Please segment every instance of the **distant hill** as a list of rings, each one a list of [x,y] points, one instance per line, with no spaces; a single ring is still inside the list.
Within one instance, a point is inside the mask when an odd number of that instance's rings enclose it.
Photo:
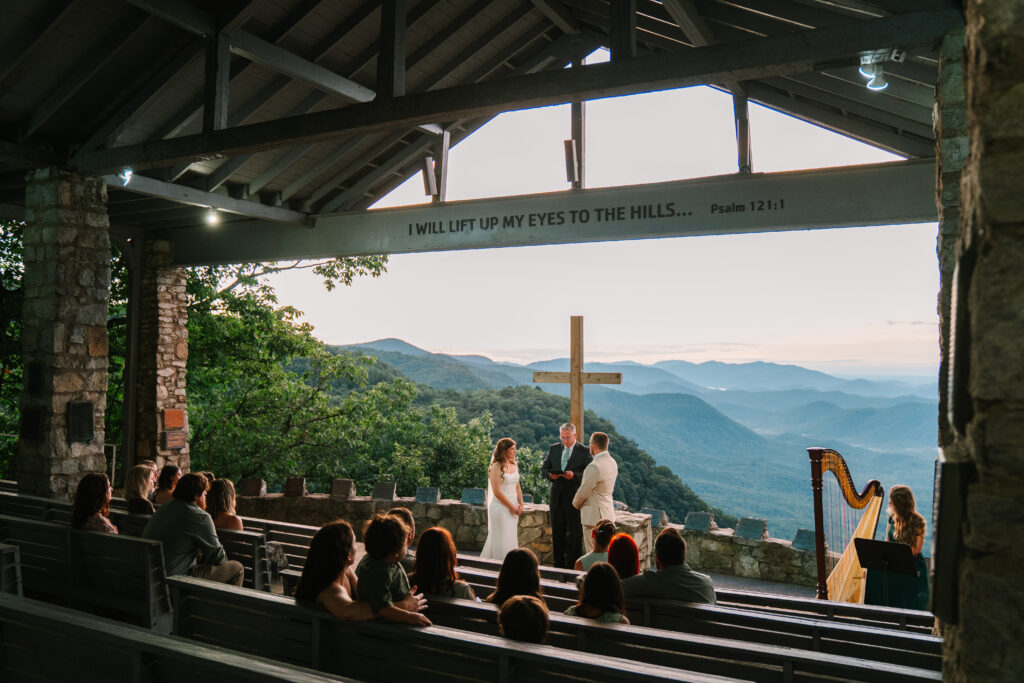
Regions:
[[[621,434],[674,472],[709,504],[736,514],[769,518],[770,534],[790,538],[798,527],[812,527],[806,447],[818,445],[836,448],[845,456],[857,482],[879,477],[887,488],[896,483],[910,484],[927,519],[930,508],[937,407],[932,388],[905,383],[842,379],[797,366],[768,363],[695,363],[668,361],[648,365],[627,361],[615,363],[586,363],[585,371],[623,372],[623,385],[592,385],[585,388],[586,407],[615,425]],[[568,359],[557,359],[524,365],[495,362],[483,356],[433,354],[398,340],[391,339],[343,348],[374,355],[415,382],[441,389],[477,392],[532,384],[532,370],[568,370]],[[564,420],[560,413],[550,419],[522,414],[509,423],[524,432],[512,435],[521,440],[532,434],[545,443],[556,438],[551,422]],[[532,385],[558,397],[568,396],[566,384]],[[451,405],[462,404],[463,398],[451,397]],[[595,429],[588,416],[586,431]]]
[[[872,397],[916,396],[928,399],[937,399],[937,383],[919,384],[891,381],[848,380],[798,366],[759,362],[733,364],[714,361],[696,364],[680,360],[655,362],[654,366],[664,369],[689,382],[705,388],[728,389],[751,391],[775,391],[795,389],[821,391],[837,391]]]

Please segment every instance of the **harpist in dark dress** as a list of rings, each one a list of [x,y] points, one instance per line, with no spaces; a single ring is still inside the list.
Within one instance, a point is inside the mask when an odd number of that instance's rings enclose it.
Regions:
[[[917,511],[912,491],[907,486],[893,486],[889,492],[888,519],[886,541],[907,544],[913,552],[916,576],[890,573],[888,579],[888,606],[908,609],[927,610],[930,594],[927,564],[921,553],[926,529],[926,521]],[[865,603],[885,605],[883,579],[880,572],[869,569]]]

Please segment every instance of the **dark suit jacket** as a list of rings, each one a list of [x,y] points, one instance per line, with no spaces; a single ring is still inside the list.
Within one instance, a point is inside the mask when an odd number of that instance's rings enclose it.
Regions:
[[[583,472],[586,467],[593,459],[588,448],[577,441],[565,469],[573,472],[575,476],[571,480],[563,478],[551,481],[549,474],[562,472],[561,463],[561,458],[564,448],[561,442],[551,445],[542,465],[542,475],[552,484],[551,501],[552,506],[558,505],[568,497],[569,505],[581,483]]]

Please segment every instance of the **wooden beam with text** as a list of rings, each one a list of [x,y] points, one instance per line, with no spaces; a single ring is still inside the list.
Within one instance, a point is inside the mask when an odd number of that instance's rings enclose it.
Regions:
[[[583,418],[583,384],[622,384],[622,373],[611,373],[583,372],[583,316],[571,316],[570,363],[570,372],[534,371],[533,376],[533,383],[568,383],[570,387],[571,422],[576,426],[578,440],[584,443]]]

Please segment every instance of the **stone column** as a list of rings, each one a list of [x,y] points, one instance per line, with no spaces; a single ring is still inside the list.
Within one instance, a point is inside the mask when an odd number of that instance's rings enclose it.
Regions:
[[[107,384],[107,328],[110,276],[110,253],[105,185],[100,179],[53,168],[33,170],[27,177],[26,200],[27,218],[24,234],[24,298],[22,344],[25,380],[21,400],[21,432],[16,466],[20,492],[70,500],[83,473],[104,471],[104,420]]]
[[[1024,3],[968,0],[965,56],[969,155],[963,171],[960,208],[960,228],[956,246],[958,281],[954,294],[955,335],[952,361],[957,379],[948,398],[956,411],[949,440],[942,448],[948,460],[973,464],[962,497],[944,497],[939,512],[959,507],[965,521],[951,530],[954,542],[959,536],[962,546],[951,571],[959,581],[956,623],[944,624],[944,681],[1016,681],[1024,670],[1024,650],[1020,646],[1024,585],[1021,580],[1024,563],[1024,514],[1020,503],[1024,484],[1024,186],[1024,48]]]
[[[954,270],[956,265],[955,248],[959,227],[961,173],[968,155],[968,147],[964,77],[964,47],[965,31],[961,29],[944,38],[940,54],[934,125],[937,144],[936,155],[937,171],[936,175],[939,224],[937,245],[940,273],[940,291],[938,301],[938,310],[940,321],[939,429],[938,444],[943,445],[950,443],[953,437],[947,418],[948,404],[948,362],[951,291]]]
[[[170,242],[151,240],[143,243],[139,277],[140,281],[138,362],[138,395],[136,460],[153,459],[160,465],[174,464],[187,471],[189,467],[188,426],[186,398],[187,320],[186,268],[172,266],[172,246]],[[181,428],[175,429],[174,414],[182,416]],[[182,447],[175,447],[174,438],[184,436]]]

